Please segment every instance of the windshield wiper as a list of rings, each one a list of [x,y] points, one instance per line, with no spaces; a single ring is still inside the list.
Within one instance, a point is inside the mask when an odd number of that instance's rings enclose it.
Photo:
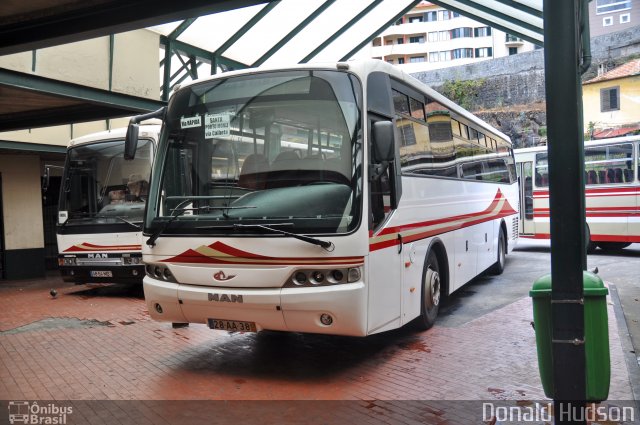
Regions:
[[[157,239],[175,219],[184,214],[188,210],[192,209],[180,208],[193,200],[189,197],[181,202],[172,210],[172,214],[167,221],[164,222],[149,238],[146,242],[147,245],[152,247],[155,246],[155,242]]]
[[[189,208],[185,208],[185,210],[192,211],[202,211],[207,212],[217,210],[243,209],[256,208],[258,207],[254,206],[209,206],[207,205],[205,206]],[[222,215],[226,217],[226,214],[222,213],[224,214]]]
[[[195,200],[210,199],[214,197],[198,196],[184,198],[180,197],[183,201],[181,202],[172,210],[173,212],[169,219],[162,224],[149,238],[145,243],[150,246],[155,246],[155,242],[157,239],[175,219],[182,215],[187,211],[206,211],[230,209],[234,209],[257,208],[254,206],[238,206],[234,207],[220,206],[208,206],[185,208],[181,207]],[[171,197],[175,199],[179,197]]]
[[[139,230],[142,228],[138,225],[128,220],[121,216],[115,216],[101,215],[97,215],[92,218],[105,218],[103,219],[113,218],[117,219]]]
[[[319,246],[330,252],[334,250],[335,246],[332,242],[318,239],[309,236],[292,233],[279,229],[264,225],[256,224],[234,224],[233,229],[251,228],[255,229],[259,228],[275,233],[284,235],[309,243]],[[293,226],[293,223],[281,223],[279,224],[273,224],[279,226]]]

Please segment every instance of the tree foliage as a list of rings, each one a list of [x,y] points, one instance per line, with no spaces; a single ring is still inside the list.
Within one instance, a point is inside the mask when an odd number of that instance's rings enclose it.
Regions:
[[[478,96],[480,89],[484,83],[484,79],[479,79],[477,80],[446,80],[442,87],[442,93],[447,97],[459,105],[468,110],[473,106],[473,99]]]

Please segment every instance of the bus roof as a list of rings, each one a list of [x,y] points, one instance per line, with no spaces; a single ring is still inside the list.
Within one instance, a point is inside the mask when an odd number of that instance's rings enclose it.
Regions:
[[[590,147],[600,146],[627,142],[632,142],[640,140],[640,135],[634,135],[632,136],[626,136],[613,138],[584,141],[584,147]],[[547,150],[547,145],[539,146],[515,149],[514,152],[522,154],[534,152],[541,152]]]
[[[68,145],[69,148],[81,145],[104,140],[123,139],[126,135],[127,127],[119,128],[93,133],[72,139]],[[139,138],[150,138],[157,141],[161,126],[161,121],[156,119],[146,121],[140,124],[140,129]]]
[[[439,93],[419,80],[398,68],[384,61],[376,59],[367,59],[342,62],[295,64],[285,67],[279,66],[251,68],[226,72],[198,79],[176,87],[172,95],[177,91],[195,84],[213,80],[241,75],[246,75],[285,70],[349,70],[360,76],[367,75],[372,72],[383,72],[413,87],[418,91],[423,92],[432,98],[486,131],[511,143],[510,137],[506,135]]]

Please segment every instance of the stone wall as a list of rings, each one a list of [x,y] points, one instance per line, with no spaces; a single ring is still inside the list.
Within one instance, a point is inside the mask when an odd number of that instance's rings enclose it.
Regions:
[[[417,79],[441,92],[446,81],[482,80],[482,83],[474,93],[469,93],[464,103],[469,104],[469,109],[511,137],[516,147],[529,146],[546,137],[544,54],[543,49],[461,66],[422,72],[411,74]],[[627,30],[592,38],[591,42],[592,58],[592,65],[584,75],[582,80],[587,80],[596,76],[599,65],[608,70],[640,55],[640,25]]]

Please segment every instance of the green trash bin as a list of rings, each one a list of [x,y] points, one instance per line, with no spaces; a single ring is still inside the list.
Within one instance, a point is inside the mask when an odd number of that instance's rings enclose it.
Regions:
[[[583,274],[584,300],[584,318],[586,377],[586,401],[602,401],[607,399],[610,382],[610,364],[607,309],[606,298],[608,291],[600,277],[586,270]],[[532,298],[534,323],[539,369],[543,388],[546,396],[553,399],[555,394],[553,378],[552,333],[551,310],[551,275],[545,275],[535,281],[529,294]]]

